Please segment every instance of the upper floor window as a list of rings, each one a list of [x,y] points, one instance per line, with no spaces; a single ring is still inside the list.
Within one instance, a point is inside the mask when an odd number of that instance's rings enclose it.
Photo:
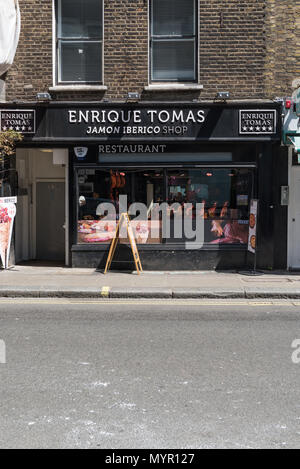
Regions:
[[[150,77],[151,81],[168,82],[197,82],[197,0],[151,0],[151,24],[150,28],[151,70]]]
[[[57,77],[58,83],[67,84],[98,84],[102,82],[103,67],[102,63],[103,49],[103,0],[57,0]]]

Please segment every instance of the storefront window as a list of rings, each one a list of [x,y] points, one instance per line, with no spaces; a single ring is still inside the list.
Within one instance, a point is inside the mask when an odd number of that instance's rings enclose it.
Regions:
[[[78,169],[77,175],[78,189],[78,244],[94,243],[99,244],[110,243],[114,235],[117,223],[122,212],[129,212],[137,243],[144,244],[179,244],[193,241],[187,233],[186,225],[196,230],[198,221],[203,221],[203,244],[213,246],[230,244],[247,245],[248,231],[249,207],[253,186],[253,170],[246,168],[233,169],[229,168],[173,169],[130,169]],[[128,238],[123,238],[121,242],[128,243]]]
[[[251,197],[252,185],[252,172],[248,169],[210,169],[205,168],[197,170],[168,171],[168,204],[175,207],[175,212],[179,210],[183,211],[186,203],[187,205],[183,215],[192,219],[193,230],[200,218],[204,219],[204,244],[246,244],[248,235],[249,202]],[[173,243],[186,242],[184,231],[181,239],[177,238],[174,233],[166,242]]]
[[[125,211],[130,211],[132,227],[136,237],[137,243],[146,244],[162,243],[160,216],[152,219],[154,205],[163,202],[163,186],[164,172],[160,170],[114,170],[78,169],[78,192],[79,196],[78,215],[78,243],[109,243],[113,237],[120,214]],[[142,204],[143,208],[132,205],[135,203]],[[125,238],[120,241],[126,244],[129,239]]]

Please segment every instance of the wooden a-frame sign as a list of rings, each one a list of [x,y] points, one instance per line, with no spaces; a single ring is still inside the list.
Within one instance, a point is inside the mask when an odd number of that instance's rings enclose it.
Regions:
[[[118,222],[114,238],[112,240],[104,273],[105,275],[110,269],[116,249],[118,243],[120,239],[120,230],[123,222],[126,224],[127,234],[130,241],[131,248],[136,268],[138,275],[143,271],[135,238],[130,221],[128,213],[122,213]]]

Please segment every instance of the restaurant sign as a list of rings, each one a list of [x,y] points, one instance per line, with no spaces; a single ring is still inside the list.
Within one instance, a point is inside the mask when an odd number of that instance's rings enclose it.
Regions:
[[[36,119],[35,110],[15,110],[5,109],[7,110],[2,109],[0,112],[0,131],[14,131],[19,132],[23,134],[34,134],[36,130]]]

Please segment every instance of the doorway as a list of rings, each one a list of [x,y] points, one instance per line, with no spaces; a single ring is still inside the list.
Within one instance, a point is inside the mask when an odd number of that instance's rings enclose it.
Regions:
[[[36,257],[38,260],[57,261],[64,261],[65,255],[65,183],[60,181],[43,180],[42,182],[37,181],[36,186],[36,197],[37,201],[36,208]]]
[[[291,166],[290,187],[290,199],[289,222],[289,268],[296,270],[300,270],[300,166]]]
[[[18,197],[16,221],[16,263],[31,262],[53,263],[69,265],[68,234],[68,208],[69,204],[68,191],[68,150],[60,149],[49,150],[45,149],[18,149],[16,163],[18,174]]]

